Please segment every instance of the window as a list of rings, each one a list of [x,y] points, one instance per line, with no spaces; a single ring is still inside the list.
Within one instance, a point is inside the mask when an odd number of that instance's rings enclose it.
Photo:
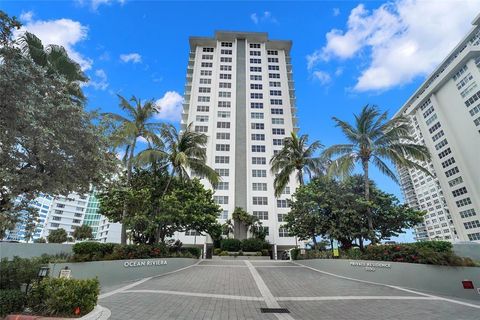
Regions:
[[[202,51],[205,52],[214,52],[214,48],[208,47],[204,47]]]
[[[211,79],[205,78],[200,78],[199,83],[202,84],[211,84]]]
[[[259,81],[263,80],[262,79],[262,76],[260,75],[250,75],[250,80]]]
[[[268,220],[268,211],[254,211],[253,210],[252,215],[260,220]]]
[[[225,98],[230,98],[231,96],[231,92],[219,91],[218,93],[220,94],[217,96]]]
[[[231,106],[231,102],[229,101],[219,101],[218,103],[218,107],[221,108],[230,108]]]
[[[442,167],[445,168],[455,163],[455,159],[452,157],[446,160],[447,161],[442,162]]]
[[[272,128],[272,134],[275,135],[284,135],[285,133],[285,129],[281,128]]]
[[[467,222],[464,223],[465,229],[478,228],[480,227],[480,222],[479,220],[476,220]]]
[[[434,107],[432,106],[426,110],[423,114],[423,117],[426,118],[431,114],[434,112]]]
[[[273,63],[277,63],[280,61],[278,60],[280,59],[276,58],[269,57],[268,60],[268,62]]]
[[[273,145],[276,146],[283,146],[284,144],[284,139],[273,139]]]
[[[460,71],[456,71],[458,72],[453,76],[453,80],[455,81],[461,77],[459,76],[462,76],[467,70],[468,69],[466,65],[463,66],[463,67],[458,70]]]
[[[216,138],[220,140],[229,140],[230,138],[230,133],[221,132],[217,132],[216,134]]]
[[[201,68],[202,67],[210,68],[213,67],[213,63],[207,62],[202,62],[201,64]]]
[[[220,65],[220,71],[232,71],[232,66],[230,65]]]
[[[230,128],[230,122],[217,122],[217,128]]]
[[[81,220],[77,219],[73,219],[73,221],[72,222],[76,224],[80,224],[81,222]]]
[[[228,204],[228,196],[213,196],[213,198],[216,204]]]
[[[267,53],[269,55],[278,55],[278,51],[276,50],[268,50]]]
[[[216,144],[216,151],[230,151],[230,145],[228,144]]]
[[[220,88],[231,88],[231,86],[232,84],[228,82],[220,82],[219,85]]]
[[[222,49],[221,52],[221,54],[232,55],[232,50],[230,50]]]
[[[252,152],[265,152],[265,146],[259,145],[252,145],[251,148]]]
[[[250,98],[253,99],[263,99],[263,93],[250,93]]]
[[[283,109],[276,108],[272,108],[271,110],[271,114],[274,114],[283,115]]]
[[[448,182],[450,187],[453,187],[463,182],[463,178],[461,176],[459,177],[458,177],[454,179],[453,179]]]
[[[284,123],[284,119],[282,118],[272,118],[272,124],[283,125]]]
[[[281,99],[271,99],[270,102],[271,105],[283,105],[283,103]]]
[[[198,102],[210,102],[210,97],[204,96],[198,96]]]
[[[459,172],[459,171],[458,167],[455,167],[445,172],[446,177],[449,177]]]
[[[188,230],[186,231],[185,232],[185,236],[200,236],[201,234],[201,233],[195,230]]]
[[[229,183],[227,182],[218,182],[214,187],[215,190],[229,190]]]
[[[215,169],[215,172],[220,176],[224,177],[229,176],[229,169],[222,168],[219,168]]]
[[[280,208],[287,208],[288,206],[288,201],[286,200],[281,199],[277,199],[277,207]]]
[[[441,127],[440,123],[438,121],[437,123],[430,128],[429,127],[429,132],[432,133],[437,130],[437,129]]]
[[[218,111],[217,115],[219,119],[220,118],[230,118],[231,113],[229,112],[231,111]]]
[[[279,237],[289,237],[288,230],[288,229],[284,227],[280,227],[279,230]]]
[[[224,220],[228,219],[228,210],[223,210],[219,215],[219,219],[224,219]]]
[[[268,198],[266,197],[252,197],[252,204],[255,205],[268,205]]]
[[[262,123],[251,123],[251,129],[263,130],[264,128],[264,124]]]
[[[433,116],[426,120],[426,124],[429,125],[433,123],[433,120],[434,122],[437,118],[437,116],[435,113]]]
[[[279,66],[277,65],[269,65],[268,68],[268,70],[273,71],[277,71],[279,70]]]
[[[438,150],[439,150],[448,144],[448,141],[445,139],[442,140],[442,141],[435,145],[435,149]]]
[[[52,220],[57,221],[61,221],[61,217],[54,216],[53,215]]]
[[[457,208],[458,206],[459,208],[470,204],[472,203],[470,198],[466,198],[456,201]]]
[[[61,210],[54,210],[55,215],[56,214],[60,214],[59,215],[63,214],[63,211]]]
[[[205,133],[208,132],[208,126],[195,126],[195,132]]]
[[[261,84],[250,84],[250,89],[255,89],[259,90],[263,89],[263,85]]]
[[[266,158],[264,157],[252,157],[252,164],[263,165],[267,164],[266,163]]]
[[[277,221],[280,222],[284,222],[284,220],[286,216],[286,214],[277,214]]]
[[[444,136],[444,132],[445,131],[441,130],[440,131],[433,136],[432,135],[432,140],[435,142],[437,140],[441,137]]]
[[[461,211],[459,212],[462,219],[463,218],[467,218],[473,216],[477,215],[476,214],[475,210],[473,209],[469,209],[467,210]]]
[[[196,117],[196,121],[199,122],[208,122],[209,118],[208,116],[204,115],[197,115]]]
[[[446,149],[440,153],[438,155],[440,159],[444,158],[446,156],[451,153],[451,149],[449,148]]]
[[[261,72],[262,70],[262,68],[260,67],[250,67],[250,71],[253,72]]]
[[[213,55],[204,54],[203,56],[202,54],[202,59],[207,60],[213,60]]]
[[[267,191],[267,183],[254,183],[256,182],[252,183],[252,190],[255,191]]]
[[[261,51],[250,51],[250,56],[260,56],[261,55]]]
[[[284,187],[286,188],[282,191],[282,194],[290,194],[290,187],[286,186],[288,187]]]
[[[252,172],[252,177],[266,177],[266,170],[253,169]]]
[[[261,64],[261,59],[251,58],[250,59],[250,63],[253,64]]]
[[[264,114],[259,112],[252,112],[251,114],[251,118],[254,119],[264,119]]]
[[[256,43],[253,43],[249,44],[249,47],[252,48],[259,48],[262,46],[260,44]]]
[[[453,196],[456,197],[467,193],[467,191],[466,187],[462,187],[462,188],[457,189],[453,191],[452,192]]]
[[[197,106],[197,112],[209,112],[209,106]]]
[[[280,90],[270,90],[270,95],[273,96],[281,96],[282,94]]]
[[[231,42],[221,42],[221,46],[224,47],[232,47],[233,45],[233,43]]]
[[[220,79],[230,80],[232,79],[232,75],[230,74],[228,74],[220,73],[219,76]]]
[[[479,240],[480,240],[480,232],[478,233],[476,233],[468,234],[468,237],[470,241]]]
[[[56,228],[60,227],[59,226],[59,224],[57,223],[50,223],[50,226]]]
[[[280,74],[274,73],[269,73],[269,78],[272,79],[280,79]]]
[[[264,141],[265,139],[265,135],[263,134],[251,134],[251,139],[255,141]]]
[[[263,109],[263,103],[259,102],[252,102],[251,104],[251,108],[254,109]]]
[[[228,164],[229,162],[229,156],[215,156],[215,163],[219,163]]]
[[[221,57],[220,60],[220,62],[225,62],[230,63],[232,62],[232,58],[230,57]]]
[[[212,71],[210,70],[201,70],[200,72],[201,76],[210,76],[212,75]]]

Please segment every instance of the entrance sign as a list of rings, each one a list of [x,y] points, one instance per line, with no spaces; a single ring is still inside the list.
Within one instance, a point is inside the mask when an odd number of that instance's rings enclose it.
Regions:
[[[59,274],[59,278],[63,278],[70,279],[71,275],[71,270],[69,269],[62,269]]]
[[[391,264],[389,263],[383,263],[365,262],[355,261],[351,261],[350,264],[350,266],[355,267],[364,267],[366,272],[367,271],[372,272],[376,271],[377,268],[387,269],[391,269]]]
[[[141,261],[128,261],[124,262],[124,266],[125,268],[134,267],[141,267],[156,266],[160,266],[168,264],[166,260],[146,260],[148,261],[143,260]]]
[[[338,241],[336,240],[332,240],[332,244],[333,254],[334,257],[338,257],[339,256],[339,252]]]

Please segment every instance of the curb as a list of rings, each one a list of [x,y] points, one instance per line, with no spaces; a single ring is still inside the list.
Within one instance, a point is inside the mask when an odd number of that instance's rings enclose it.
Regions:
[[[91,312],[84,316],[78,319],[85,320],[104,320],[109,319],[111,315],[111,311],[107,308],[103,307],[99,305],[96,305],[94,309]]]

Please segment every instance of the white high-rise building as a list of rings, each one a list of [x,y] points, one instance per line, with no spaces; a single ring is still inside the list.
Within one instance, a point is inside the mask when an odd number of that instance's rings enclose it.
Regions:
[[[292,41],[269,40],[266,33],[236,32],[216,32],[214,38],[200,37],[191,37],[184,106],[182,117],[182,129],[192,122],[195,131],[205,133],[209,138],[207,149],[207,164],[216,170],[223,180],[215,187],[215,200],[224,210],[218,221],[223,223],[230,218],[235,208],[240,207],[259,218],[268,232],[267,240],[274,245],[274,253],[296,246],[296,238],[288,236],[287,230],[282,227],[283,219],[288,211],[287,200],[298,186],[294,176],[280,198],[275,198],[273,185],[274,177],[271,173],[269,162],[275,152],[282,148],[283,139],[298,130],[297,125],[295,100],[290,53]],[[190,231],[185,234],[177,234],[176,237],[186,244],[202,244],[206,241],[205,236],[199,236]],[[205,180],[206,187],[213,188]]]
[[[480,157],[480,14],[473,22],[474,27],[427,79],[397,113],[411,116],[412,132],[417,142],[422,143],[429,149],[432,157],[431,162],[422,164],[434,174],[434,178],[418,170],[413,169],[399,168],[401,183],[406,202],[414,208],[427,211],[424,222],[415,228],[416,240],[439,239],[454,241],[480,241],[480,170],[477,162]]]

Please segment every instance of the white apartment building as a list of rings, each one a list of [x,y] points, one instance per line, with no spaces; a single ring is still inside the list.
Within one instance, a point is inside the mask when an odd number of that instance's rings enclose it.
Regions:
[[[477,162],[480,157],[480,14],[473,22],[473,28],[468,34],[426,80],[397,113],[410,116],[414,136],[417,142],[422,143],[428,148],[432,156],[431,162],[422,165],[435,175],[432,177],[414,169],[399,168],[401,183],[406,202],[412,207],[427,211],[424,222],[415,228],[416,240],[440,239],[452,241],[473,241],[480,242],[480,170]]]
[[[296,238],[288,236],[287,230],[282,227],[283,218],[288,211],[287,200],[297,187],[297,183],[293,176],[288,186],[279,199],[275,198],[273,185],[274,177],[271,173],[269,162],[275,152],[282,148],[283,139],[298,129],[295,114],[296,109],[290,52],[292,41],[269,40],[266,33],[236,32],[216,32],[214,38],[200,37],[191,37],[184,106],[181,123],[183,129],[192,122],[195,131],[205,133],[209,138],[207,149],[207,164],[216,170],[222,178],[221,182],[214,187],[216,201],[223,209],[218,222],[223,223],[230,218],[235,208],[240,207],[259,218],[268,232],[267,240],[274,245],[274,253],[296,246]],[[201,245],[208,241],[205,236],[198,236],[193,231],[176,235],[183,243]],[[213,188],[205,180],[206,187]]]

